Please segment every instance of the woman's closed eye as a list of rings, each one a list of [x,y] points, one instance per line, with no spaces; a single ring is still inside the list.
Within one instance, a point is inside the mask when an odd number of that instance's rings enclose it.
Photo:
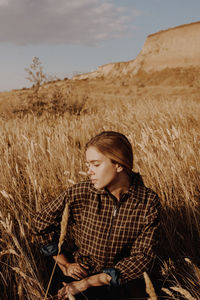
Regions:
[[[90,163],[86,162],[86,167],[88,168],[92,167],[96,167],[100,166],[100,162],[96,162]]]
[[[100,163],[96,163],[94,164],[92,165],[96,167],[100,166]]]

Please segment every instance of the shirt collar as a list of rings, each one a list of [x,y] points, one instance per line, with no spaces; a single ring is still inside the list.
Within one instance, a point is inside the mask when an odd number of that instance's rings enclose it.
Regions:
[[[92,183],[89,189],[91,189],[89,190],[96,194],[108,194],[108,192],[104,189],[96,189]]]
[[[140,185],[144,185],[141,175],[138,173],[132,172],[131,175],[131,185],[127,193],[126,194],[130,195],[134,195],[136,190],[139,184]],[[104,195],[108,194],[108,190],[107,192],[106,189],[102,188],[104,189],[96,189],[92,183],[91,184],[89,188],[90,190],[91,191],[96,194],[100,194],[103,195],[104,193]]]

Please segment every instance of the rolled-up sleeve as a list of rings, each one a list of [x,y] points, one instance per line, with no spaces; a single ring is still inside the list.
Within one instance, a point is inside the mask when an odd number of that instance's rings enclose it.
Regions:
[[[159,236],[159,231],[160,219],[159,215],[160,207],[160,202],[158,197],[155,193],[149,196],[150,199],[147,211],[145,217],[145,222],[141,232],[133,244],[130,252],[130,256],[124,258],[117,263],[114,267],[116,269],[120,272],[121,284],[131,280],[142,277],[145,271],[149,272],[153,264],[154,260],[156,256],[157,249]]]

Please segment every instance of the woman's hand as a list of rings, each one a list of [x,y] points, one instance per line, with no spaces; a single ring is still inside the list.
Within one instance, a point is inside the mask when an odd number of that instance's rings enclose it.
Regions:
[[[65,276],[68,276],[73,278],[77,280],[79,280],[86,277],[88,275],[87,272],[88,267],[83,264],[75,263],[69,263],[67,259],[63,254],[59,254],[59,255],[53,257],[59,267]]]
[[[77,263],[69,263],[66,265],[61,265],[58,263],[59,266],[65,276],[68,276],[73,278],[77,280],[83,279],[84,278],[88,275],[87,272],[87,267],[85,265]]]
[[[79,281],[75,281],[70,283],[65,283],[63,282],[64,287],[59,290],[58,293],[58,299],[62,299],[62,300],[70,298],[71,295],[75,295],[86,290],[88,288],[87,281],[83,280]]]

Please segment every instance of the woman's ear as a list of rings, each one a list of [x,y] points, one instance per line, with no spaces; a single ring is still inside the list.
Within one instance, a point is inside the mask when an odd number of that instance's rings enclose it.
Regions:
[[[118,173],[122,172],[123,171],[123,167],[121,165],[117,163],[116,165],[116,169]]]

